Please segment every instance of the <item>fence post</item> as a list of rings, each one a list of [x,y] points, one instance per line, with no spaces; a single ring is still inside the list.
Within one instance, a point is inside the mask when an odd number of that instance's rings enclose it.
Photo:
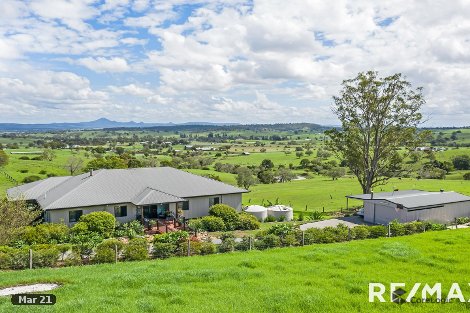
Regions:
[[[323,207],[323,214],[325,211],[325,207]]]
[[[388,237],[391,237],[391,231],[390,222],[388,225]]]
[[[454,218],[455,224],[455,229],[459,229],[458,228],[457,218]]]
[[[249,236],[249,249],[251,252],[252,248],[252,238],[253,237]]]
[[[190,250],[191,246],[190,242],[190,238],[188,238],[188,243],[187,248],[188,252],[187,250],[187,255],[189,258],[191,251]]]
[[[118,263],[118,249],[116,244],[114,245],[115,249],[115,263]]]
[[[302,246],[306,245],[305,244],[305,231],[302,231]]]
[[[29,249],[29,268],[32,269],[33,267],[33,253],[32,249]]]

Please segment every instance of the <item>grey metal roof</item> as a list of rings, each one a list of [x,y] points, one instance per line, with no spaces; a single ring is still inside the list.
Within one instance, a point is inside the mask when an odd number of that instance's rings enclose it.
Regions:
[[[7,190],[7,196],[13,198],[17,198],[21,197],[25,200],[31,200],[36,199],[49,190],[55,187],[71,177],[65,176],[63,177],[52,177],[22,185]]]
[[[185,199],[171,195],[171,194],[166,193],[147,187],[138,195],[130,202],[134,203],[136,205],[142,205],[160,203],[171,203],[185,201]]]
[[[106,169],[94,171],[92,175],[86,173],[76,176],[62,177],[62,181],[54,185],[50,182],[52,188],[42,188],[40,192],[30,192],[30,187],[25,185],[8,189],[8,195],[31,194],[35,196],[30,199],[36,199],[44,210],[122,203],[135,203],[132,201],[150,201],[147,199],[168,199],[178,201],[185,198],[212,195],[242,193],[247,191],[224,183],[169,167],[160,167],[158,168],[114,169],[110,170]],[[156,192],[147,191],[147,194],[143,194],[148,187]]]
[[[373,196],[374,199],[384,200],[385,199],[396,196],[412,195],[425,194],[429,193],[430,192],[419,190],[398,190],[400,191],[374,193]],[[350,195],[346,196],[346,197],[354,199],[365,200],[370,200],[372,196],[372,194],[359,194],[357,195]]]
[[[384,200],[404,207],[410,209],[437,206],[450,203],[463,202],[470,201],[470,197],[453,191],[445,192],[431,192],[416,190],[406,190],[402,191],[398,191],[391,193],[375,193],[372,199],[370,194],[366,194],[351,196],[347,196],[350,198],[367,200]]]

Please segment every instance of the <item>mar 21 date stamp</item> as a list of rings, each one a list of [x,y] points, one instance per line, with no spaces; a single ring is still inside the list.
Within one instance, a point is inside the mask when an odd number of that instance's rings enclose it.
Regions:
[[[11,296],[11,303],[14,305],[53,305],[55,304],[57,299],[55,295],[53,294],[16,294]]]

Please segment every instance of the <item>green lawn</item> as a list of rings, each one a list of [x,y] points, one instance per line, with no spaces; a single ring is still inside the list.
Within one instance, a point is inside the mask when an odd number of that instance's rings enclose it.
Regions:
[[[342,243],[246,252],[165,260],[65,268],[28,270],[12,272],[0,272],[0,286],[4,287],[37,282],[60,282],[63,286],[53,292],[57,297],[57,304],[52,307],[25,306],[12,308],[9,297],[0,298],[0,312],[244,312],[455,312],[469,310],[467,305],[459,303],[435,304],[420,304],[368,303],[368,283],[379,282],[387,285],[392,282],[402,282],[406,284],[405,290],[409,291],[414,283],[442,284],[443,294],[446,295],[452,282],[458,282],[466,299],[470,298],[470,288],[467,283],[470,272],[467,261],[470,257],[470,229],[426,233],[404,237],[375,239]]]
[[[279,203],[290,205],[297,211],[304,211],[307,204],[307,211],[319,211],[325,209],[325,211],[335,211],[346,207],[346,195],[363,193],[356,178],[350,177],[342,178],[334,181],[324,176],[315,176],[311,179],[275,184],[263,185],[261,184],[251,187],[251,193],[244,194],[243,201],[244,205],[253,204],[261,204],[263,200],[268,200],[274,203],[279,198]],[[438,191],[442,189],[449,191],[455,191],[470,195],[470,182],[463,180],[440,180],[392,179],[387,185],[376,187],[374,192],[391,191],[396,188],[401,190],[410,189],[416,189],[432,191]],[[353,206],[362,204],[362,202],[349,200],[349,205]]]

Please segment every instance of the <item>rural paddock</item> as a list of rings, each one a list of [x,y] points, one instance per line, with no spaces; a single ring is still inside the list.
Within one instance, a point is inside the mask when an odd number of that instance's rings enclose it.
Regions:
[[[354,227],[360,225],[371,225],[368,223],[364,222],[363,218],[358,216],[353,216],[349,217],[345,217],[330,219],[322,221],[307,223],[299,226],[302,231],[312,228],[316,228],[335,227],[339,225],[339,224],[343,224],[348,227]]]

